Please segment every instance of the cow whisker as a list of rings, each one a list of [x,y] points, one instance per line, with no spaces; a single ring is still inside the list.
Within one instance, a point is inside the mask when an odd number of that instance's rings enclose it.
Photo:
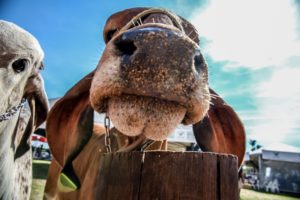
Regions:
[[[140,25],[142,25],[143,24],[141,18],[139,18]]]
[[[197,34],[196,36],[191,39],[194,40],[197,38]]]
[[[135,23],[134,19],[133,21],[132,19],[131,22],[134,28],[136,26]]]
[[[190,36],[190,35],[195,31],[191,30],[187,35],[189,38]]]
[[[149,14],[158,13],[162,13],[168,15],[172,20],[178,28],[180,31],[184,32],[184,30],[182,26],[178,17],[170,12],[167,11],[163,9],[149,9],[142,12],[137,15],[128,23],[124,26],[122,27],[121,32],[125,31],[131,28],[131,25],[136,26],[136,21],[142,17],[143,17]]]
[[[139,27],[141,25],[138,20],[136,22]]]
[[[219,98],[220,96],[219,95],[211,94],[209,95],[213,98]]]

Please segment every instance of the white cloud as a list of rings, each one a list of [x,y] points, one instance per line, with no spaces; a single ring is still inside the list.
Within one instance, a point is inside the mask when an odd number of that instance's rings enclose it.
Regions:
[[[252,129],[250,133],[252,137],[256,139],[265,143],[279,142],[286,138],[295,133],[295,130],[299,130],[300,118],[300,89],[299,84],[300,72],[300,68],[286,68],[282,69],[276,69],[273,73],[271,78],[266,80],[259,84],[255,92],[256,92],[255,99],[258,106],[256,124]]]
[[[201,37],[204,37],[211,42],[205,50],[216,60],[225,60],[235,62],[237,67],[242,65],[252,68],[258,68],[273,65],[277,65],[289,57],[300,53],[300,42],[295,42],[297,38],[296,29],[296,9],[291,1],[273,0],[250,0],[246,1],[236,0],[228,0],[224,1],[212,1],[206,10],[202,10],[194,14],[191,21],[197,28]],[[234,67],[232,64],[230,67]]]
[[[264,98],[273,98],[275,99],[286,98],[284,102],[281,103],[287,102],[290,100],[294,100],[299,101],[300,89],[299,85],[298,85],[300,78],[300,62],[299,64],[299,68],[287,68],[289,67],[274,70],[272,75],[270,79],[265,81],[261,83],[259,88],[257,90],[257,97]],[[294,98],[299,98],[297,99]]]
[[[212,1],[207,9],[195,14],[191,21],[198,29],[200,36],[204,37],[210,41],[204,50],[215,60],[220,61],[229,61],[225,68],[230,69],[237,67],[245,67],[255,71],[251,78],[252,82],[247,89],[252,91],[254,102],[256,110],[240,110],[240,117],[246,122],[249,137],[257,140],[264,145],[281,142],[288,137],[292,137],[299,140],[300,136],[296,133],[300,131],[300,87],[298,86],[300,81],[300,42],[297,38],[297,17],[296,8],[293,4],[293,1],[269,0],[251,0],[247,1],[241,0],[228,0],[224,1]],[[266,77],[256,76],[259,70],[267,67],[270,72]]]

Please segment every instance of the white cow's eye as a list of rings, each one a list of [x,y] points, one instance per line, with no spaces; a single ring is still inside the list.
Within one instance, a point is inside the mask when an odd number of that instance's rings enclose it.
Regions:
[[[19,59],[15,61],[14,61],[12,65],[13,70],[17,73],[20,73],[25,70],[29,62],[27,59]]]

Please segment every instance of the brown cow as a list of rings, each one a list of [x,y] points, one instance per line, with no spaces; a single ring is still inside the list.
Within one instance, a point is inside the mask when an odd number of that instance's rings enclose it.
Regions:
[[[199,40],[197,32],[193,25],[182,18],[162,9],[135,8],[122,11],[113,15],[108,19],[104,28],[104,39],[106,43],[106,48],[96,69],[81,80],[67,92],[65,96],[56,103],[50,112],[47,122],[47,135],[50,147],[55,159],[51,164],[45,191],[44,199],[94,199],[96,178],[99,171],[99,163],[103,154],[107,152],[104,130],[93,131],[93,112],[106,113],[115,125],[111,137],[111,148],[113,152],[139,150],[166,149],[166,137],[181,123],[186,124],[194,124],[195,135],[200,146],[203,150],[237,154],[239,158],[239,164],[241,163],[245,149],[245,136],[243,126],[232,108],[225,104],[223,100],[208,87],[208,80],[207,65],[199,48]],[[74,191],[67,191],[61,180],[61,174],[65,174],[78,188]]]

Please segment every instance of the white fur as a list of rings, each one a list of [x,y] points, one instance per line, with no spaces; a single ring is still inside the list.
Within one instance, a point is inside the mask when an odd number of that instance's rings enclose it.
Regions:
[[[38,64],[43,60],[44,54],[38,42],[31,34],[14,24],[6,21],[0,20],[0,114],[4,113],[10,108],[19,104],[23,97],[24,89],[28,79],[33,72]],[[0,122],[0,196],[3,200],[20,199],[29,199],[28,195],[22,196],[21,188],[15,180],[23,173],[23,181],[31,184],[31,180],[27,180],[27,176],[28,172],[24,173],[26,169],[21,166],[17,166],[22,163],[27,159],[31,159],[31,155],[26,153],[26,159],[22,161],[23,158],[16,162],[14,160],[14,151],[12,143],[14,143],[13,138],[13,134],[16,126],[19,113],[9,120]],[[26,68],[23,72],[19,73],[13,72],[12,63],[19,59],[27,59],[29,62]],[[30,188],[28,188],[29,192],[30,194]]]

